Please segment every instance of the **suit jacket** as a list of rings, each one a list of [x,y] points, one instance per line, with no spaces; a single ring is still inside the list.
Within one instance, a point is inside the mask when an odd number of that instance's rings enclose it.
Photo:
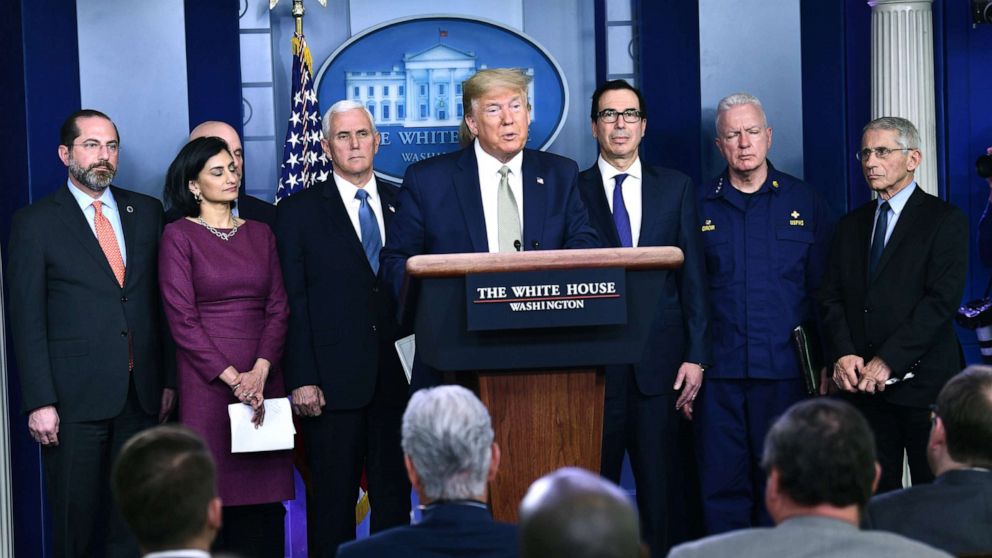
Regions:
[[[237,205],[238,215],[245,219],[257,221],[264,223],[274,230],[276,219],[276,205],[252,196],[247,195],[243,187],[239,191]],[[185,216],[179,210],[173,207],[167,210],[165,216],[165,222],[170,223]]]
[[[323,391],[328,408],[336,410],[359,408],[371,402],[378,372],[399,377],[403,374],[392,343],[398,338],[395,322],[395,299],[372,270],[332,177],[284,200],[278,206],[276,236],[285,285],[290,305],[290,318],[283,363],[287,390],[306,385],[319,385]],[[377,188],[381,199],[383,223],[388,236],[392,226],[398,188],[392,184],[377,178]]]
[[[135,387],[143,409],[150,414],[158,413],[163,386],[175,386],[173,360],[163,353],[163,339],[169,339],[161,314],[157,277],[157,255],[163,217],[161,202],[149,196],[110,186],[119,210],[127,257],[123,289],[118,283],[104,253],[67,185],[14,214],[9,247],[10,322],[18,361],[25,412],[47,405],[55,405],[62,421],[96,421],[116,416],[124,407],[129,388],[129,332],[133,349]]]
[[[398,298],[404,282],[406,259],[421,254],[488,252],[488,244],[475,148],[471,145],[462,150],[424,160],[408,167],[398,199],[399,205],[395,221],[382,252],[384,276]],[[590,224],[577,187],[578,170],[574,161],[554,154],[525,149],[523,153],[523,226],[522,237],[524,250],[600,247],[599,240]]]
[[[817,516],[799,516],[787,520],[773,528],[749,528],[709,537],[675,547],[669,555],[670,558],[712,557],[757,558],[787,557],[792,558],[823,558],[827,557],[848,558],[919,558],[946,557],[950,554],[893,534],[858,530],[855,526],[840,520]]]
[[[695,195],[691,179],[682,173],[664,168],[642,165],[642,218],[638,246],[676,246],[682,249],[686,260],[679,271],[666,276],[655,319],[652,325],[641,362],[635,366],[635,376],[639,388],[645,395],[655,395],[671,391],[681,362],[710,363],[705,346],[707,322],[705,260],[697,219]],[[619,247],[620,243],[598,165],[594,165],[580,174],[579,189],[592,223],[605,247]]]
[[[365,539],[354,541],[340,547],[337,554],[338,558],[392,558],[398,556],[413,558],[469,557],[474,558],[515,558],[518,554],[517,526],[495,522],[488,510],[466,505],[454,504],[439,504],[425,511],[421,522],[415,525],[398,527],[381,532]]]
[[[926,193],[918,186],[908,200],[885,247],[873,278],[867,278],[870,242],[877,202],[871,201],[847,214],[837,227],[820,296],[826,357],[830,363],[847,354],[857,354],[867,362],[877,355],[892,369],[893,376],[901,378],[912,370],[915,377],[886,389],[881,395],[887,402],[923,408],[932,402],[945,382],[962,367],[959,345],[954,331],[953,318],[962,298],[966,278],[968,250],[968,224],[965,215],[954,206]]]
[[[923,484],[877,496],[870,501],[863,519],[863,527],[893,532],[957,555],[992,553],[992,472],[979,470],[951,470],[937,477],[932,484]]]

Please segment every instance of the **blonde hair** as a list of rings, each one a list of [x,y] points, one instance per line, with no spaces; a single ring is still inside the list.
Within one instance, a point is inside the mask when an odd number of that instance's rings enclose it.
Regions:
[[[474,103],[489,91],[498,88],[503,88],[520,91],[523,98],[527,99],[527,109],[531,108],[528,96],[528,89],[532,78],[521,69],[513,68],[496,68],[481,70],[462,83],[462,95],[463,119],[460,125],[459,136],[460,146],[465,147],[476,138],[467,125],[466,120],[474,111]]]

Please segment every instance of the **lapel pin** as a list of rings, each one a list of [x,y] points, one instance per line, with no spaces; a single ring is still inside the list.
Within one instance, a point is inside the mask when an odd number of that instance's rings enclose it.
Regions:
[[[544,185],[544,179],[541,177],[537,177],[536,180],[537,183],[540,184]]]
[[[396,211],[394,206],[392,205],[387,205],[388,210],[393,213]]]
[[[126,211],[129,213],[133,213],[134,211],[134,210],[133,206],[129,205],[127,206],[126,207]]]

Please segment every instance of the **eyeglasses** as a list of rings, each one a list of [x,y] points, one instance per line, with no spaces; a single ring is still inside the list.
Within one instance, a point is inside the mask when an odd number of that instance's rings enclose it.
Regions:
[[[928,405],[930,413],[929,413],[931,424],[935,423],[936,420],[939,416],[938,407],[936,403]]]
[[[84,142],[71,145],[81,147],[86,152],[92,154],[99,153],[105,146],[109,153],[114,154],[119,151],[119,143],[115,141],[108,142],[105,144],[96,141],[89,140]]]
[[[625,123],[637,123],[642,119],[643,115],[642,111],[634,109],[627,109],[621,112],[614,109],[604,109],[596,114],[597,117],[605,123],[615,123],[621,114]]]
[[[877,159],[886,159],[891,153],[899,151],[904,152],[917,149],[915,147],[899,148],[894,149],[885,147],[879,147],[875,148],[866,148],[856,152],[855,156],[858,161],[866,161],[873,152]]]

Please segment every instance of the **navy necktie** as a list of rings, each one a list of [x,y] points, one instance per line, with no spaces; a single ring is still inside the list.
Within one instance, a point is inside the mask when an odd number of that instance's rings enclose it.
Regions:
[[[876,219],[875,227],[871,247],[869,265],[869,280],[873,278],[884,248],[888,221],[889,206],[888,202],[883,201],[879,208],[878,215]]]
[[[361,241],[366,255],[373,272],[377,275],[379,267],[379,256],[382,245],[381,237],[377,221],[374,213],[368,200],[369,194],[363,189],[359,189],[356,193],[356,199],[359,199],[361,203],[359,210],[359,222],[361,233]]]
[[[625,172],[614,176],[615,186],[613,193],[613,217],[620,242],[621,247],[632,247],[632,235],[630,219],[622,195],[622,184],[628,175]]]

